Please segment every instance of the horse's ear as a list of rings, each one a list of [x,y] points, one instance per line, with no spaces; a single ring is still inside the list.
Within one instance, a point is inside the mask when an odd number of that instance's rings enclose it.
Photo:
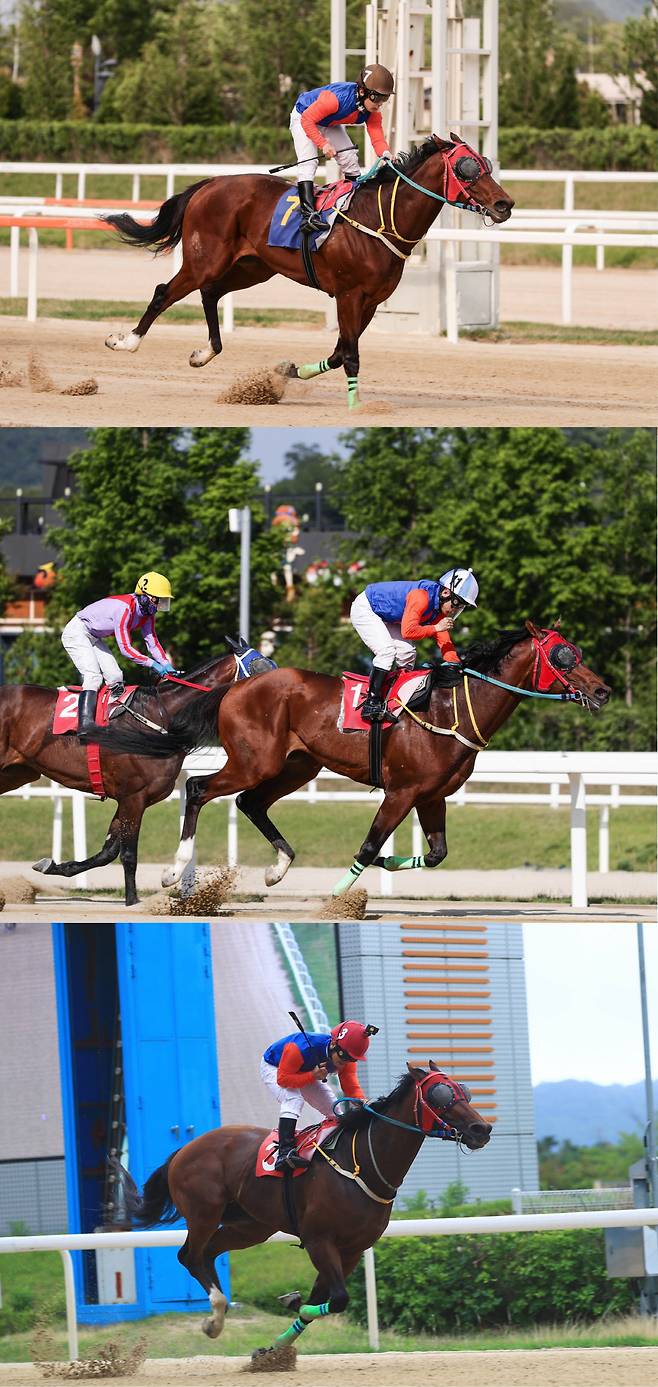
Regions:
[[[538,637],[541,635],[541,631],[530,620],[526,620],[524,624],[530,635],[534,637]]]
[[[458,135],[451,131],[450,134],[450,139],[454,144],[458,144],[462,142],[462,136]]]
[[[439,1065],[434,1062],[431,1058],[429,1061],[429,1067],[431,1071],[438,1072],[442,1072]]]
[[[451,142],[445,140],[437,134],[432,134],[431,138],[434,142],[439,150],[444,150],[452,148]],[[454,144],[454,137],[451,136],[451,139]]]
[[[407,1069],[414,1079],[419,1080],[426,1076],[427,1072],[428,1071],[407,1061]]]

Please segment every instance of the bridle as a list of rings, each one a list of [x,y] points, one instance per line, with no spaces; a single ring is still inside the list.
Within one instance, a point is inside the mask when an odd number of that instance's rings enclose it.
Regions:
[[[361,1177],[361,1169],[356,1154],[356,1139],[359,1129],[354,1130],[352,1144],[353,1170],[349,1171],[340,1166],[322,1147],[314,1143],[317,1150],[337,1173],[355,1183],[375,1202],[386,1205],[392,1204],[399,1187],[391,1184],[380,1171],[372,1146],[372,1126],[375,1119],[382,1121],[420,1136],[422,1140],[432,1138],[460,1143],[462,1135],[456,1127],[446,1121],[440,1114],[460,1101],[470,1104],[471,1092],[463,1085],[437,1070],[432,1070],[420,1080],[415,1080],[416,1085],[413,1111],[415,1120],[412,1124],[393,1118],[371,1106],[367,1101],[350,1098],[339,1098],[333,1105],[335,1113],[346,1102],[352,1107],[359,1107],[371,1115],[366,1131],[369,1155],[374,1169],[382,1184],[395,1193],[392,1199],[384,1198],[374,1193]],[[446,1091],[435,1104],[429,1102],[425,1092],[434,1088],[442,1088]]]
[[[539,698],[562,701],[575,702],[588,709],[592,707],[591,700],[585,692],[576,688],[565,676],[582,662],[582,652],[579,647],[563,638],[555,629],[539,628],[539,636],[531,635],[534,651],[534,657],[531,689],[524,689],[518,686],[509,684],[468,666],[464,667],[464,674],[509,691],[521,697]],[[563,685],[564,693],[552,694],[547,691],[556,679]]]

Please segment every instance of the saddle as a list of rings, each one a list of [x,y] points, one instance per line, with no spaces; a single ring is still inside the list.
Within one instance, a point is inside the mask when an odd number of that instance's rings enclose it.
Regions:
[[[301,216],[297,191],[294,186],[289,186],[276,204],[268,233],[268,245],[299,251],[303,250],[303,239],[301,229]],[[326,187],[315,189],[315,205],[323,220],[322,228],[312,233],[309,239],[311,250],[318,250],[330,233],[340,210],[345,212],[356,188],[353,180],[344,180]]]
[[[78,729],[78,706],[81,690],[80,686],[58,687],[56,705],[53,717],[52,735],[61,735],[69,733],[77,734]],[[111,718],[123,712],[130,705],[138,685],[127,686],[118,698],[113,697],[108,686],[104,685],[98,691],[95,716],[96,723],[100,726],[107,726]]]
[[[297,1177],[305,1174],[311,1162],[316,1155],[316,1148],[320,1145],[323,1149],[332,1150],[340,1133],[338,1120],[332,1118],[328,1118],[320,1123],[303,1129],[296,1134],[295,1148],[298,1156],[305,1162],[305,1166],[287,1170],[275,1170],[274,1166],[278,1153],[278,1134],[276,1130],[272,1130],[260,1145],[257,1155],[255,1173],[257,1177],[270,1177],[282,1179],[288,1174]]]
[[[421,669],[417,670],[391,672],[382,691],[382,698],[386,705],[386,712],[383,723],[389,726],[399,718],[405,705],[413,709],[426,707],[430,696],[433,670]],[[341,705],[337,727],[340,732],[363,731],[369,732],[372,725],[362,719],[360,709],[367,695],[369,681],[368,676],[343,671],[343,687]]]

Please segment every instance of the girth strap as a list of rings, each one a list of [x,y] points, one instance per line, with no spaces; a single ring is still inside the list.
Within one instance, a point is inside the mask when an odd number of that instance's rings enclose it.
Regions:
[[[360,1167],[357,1160],[355,1151],[356,1133],[355,1129],[352,1146],[352,1154],[354,1165],[353,1171],[347,1171],[331,1158],[323,1148],[314,1142],[313,1144],[317,1150],[337,1173],[355,1183],[374,1201],[384,1205],[389,1206],[393,1203],[394,1199],[385,1199],[375,1194],[360,1177]]]

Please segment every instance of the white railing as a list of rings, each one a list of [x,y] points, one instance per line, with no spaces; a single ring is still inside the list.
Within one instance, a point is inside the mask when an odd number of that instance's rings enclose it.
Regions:
[[[643,1209],[582,1211],[543,1214],[484,1216],[419,1220],[394,1219],[383,1232],[383,1238],[445,1236],[463,1236],[469,1234],[493,1234],[617,1227],[626,1228],[655,1228],[658,1224],[658,1208]],[[69,1360],[74,1361],[79,1357],[74,1277],[71,1251],[117,1248],[181,1247],[187,1236],[186,1230],[96,1233],[0,1237],[0,1254],[52,1251],[60,1252],[64,1267]],[[369,1341],[373,1349],[379,1348],[379,1333],[374,1253],[371,1247],[364,1254]],[[266,1241],[298,1243],[297,1236],[277,1232]]]
[[[588,903],[586,807],[600,808],[598,840],[599,872],[609,872],[610,811],[623,806],[655,807],[658,802],[657,794],[624,793],[622,787],[654,789],[658,783],[658,757],[657,753],[577,752],[510,752],[480,751],[476,768],[466,784],[446,801],[455,805],[541,805],[555,808],[570,806],[571,906],[583,910]],[[73,804],[74,854],[77,861],[87,858],[85,800],[94,797],[50,783],[45,786],[29,784],[5,795],[26,800],[33,796],[51,798],[54,802],[52,858],[58,862],[61,856],[63,800],[70,798]],[[374,791],[325,770],[305,788],[285,797],[289,801],[300,801],[309,805],[351,803],[371,806],[383,800],[383,790]],[[175,789],[164,803],[178,798],[181,827],[184,818],[185,784],[189,775],[210,774],[222,768],[226,760],[224,752],[218,748],[196,751],[186,758]],[[238,813],[234,797],[229,797],[227,840],[227,866],[239,866]],[[547,785],[544,793],[516,791],[478,791],[470,788],[475,784]],[[412,822],[412,853],[419,856],[425,851],[420,823],[414,811]],[[380,869],[380,894],[392,897],[398,875]],[[394,853],[394,834],[383,848],[383,856]],[[86,874],[79,875],[75,882],[84,890]],[[344,788],[322,789],[329,780]],[[601,793],[601,786],[608,786],[608,793]]]
[[[308,1019],[310,1029],[317,1032],[331,1029],[329,1021],[313,982],[311,974],[290,925],[284,922],[273,922],[274,929],[293,977]]]
[[[658,182],[658,175],[651,173],[516,170],[502,169],[499,177],[504,181],[565,183],[562,209],[518,209],[511,224],[503,228],[453,228],[433,226],[425,237],[429,241],[446,241],[451,249],[446,266],[446,329],[449,342],[459,341],[457,267],[460,243],[485,241],[503,245],[523,244],[556,245],[562,247],[561,298],[562,324],[572,324],[573,247],[578,245],[596,248],[596,269],[604,270],[606,247],[656,248],[656,213],[575,209],[576,184],[616,183],[645,184]],[[55,174],[54,198],[61,198],[64,174],[77,175],[78,202],[85,202],[87,175],[132,176],[132,201],[139,202],[142,176],[158,175],[165,179],[167,197],[173,193],[176,178],[269,172],[267,165],[203,164],[175,165],[17,163],[0,161],[0,172]],[[43,224],[62,215],[64,209],[45,206],[46,198],[2,198],[5,214],[43,219]],[[38,227],[28,227],[28,279],[27,320],[35,322],[38,310]],[[10,237],[10,297],[18,297],[18,262],[21,226],[14,225]],[[234,320],[233,294],[227,294],[222,301],[223,331],[232,332]],[[83,206],[66,209],[66,215],[90,217],[90,209]],[[335,306],[331,300],[326,310],[327,328],[335,326]],[[175,248],[174,269],[180,268],[180,247]]]

